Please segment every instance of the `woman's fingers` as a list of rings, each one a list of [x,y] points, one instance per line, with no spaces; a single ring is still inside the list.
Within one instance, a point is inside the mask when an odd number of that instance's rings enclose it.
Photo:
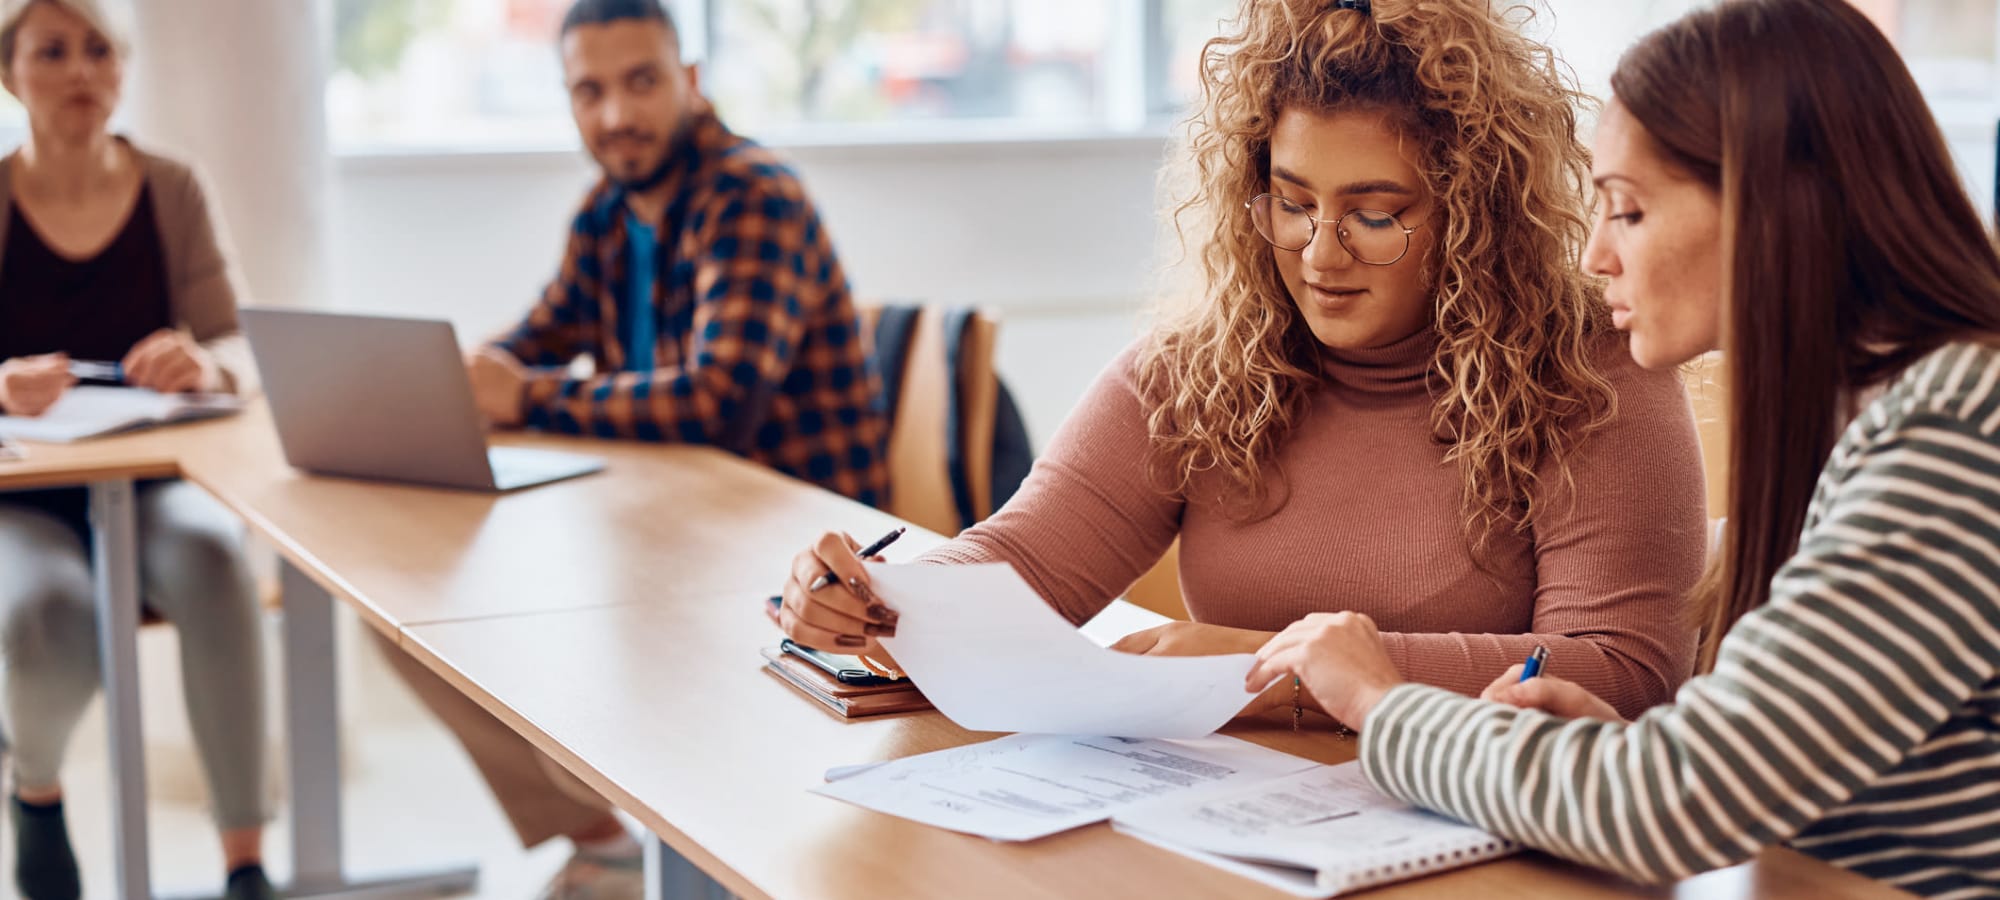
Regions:
[[[1486,687],[1480,695],[1481,699],[1490,700],[1495,700],[1499,692],[1520,682],[1524,665],[1518,663],[1511,666]]]
[[[793,640],[823,649],[847,651],[871,644],[873,638],[894,636],[898,613],[876,600],[868,590],[865,567],[853,552],[859,548],[849,535],[827,532],[810,548],[796,555],[778,608],[767,612]]]
[[[1168,625],[1161,625],[1135,632],[1127,635],[1110,645],[1109,649],[1120,652],[1142,656],[1156,646]]]
[[[847,654],[859,655],[867,652],[874,642],[865,635],[843,634],[802,622],[789,606],[780,611],[780,626],[786,635],[796,642],[812,648]]]

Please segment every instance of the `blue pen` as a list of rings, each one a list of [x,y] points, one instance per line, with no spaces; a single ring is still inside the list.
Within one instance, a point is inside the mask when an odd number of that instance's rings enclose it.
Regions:
[[[1548,653],[1545,647],[1537,646],[1525,660],[1520,681],[1524,682],[1539,675],[1546,662]]]
[[[80,380],[86,380],[119,383],[124,382],[124,373],[121,364],[117,362],[74,359],[69,362],[69,373]]]

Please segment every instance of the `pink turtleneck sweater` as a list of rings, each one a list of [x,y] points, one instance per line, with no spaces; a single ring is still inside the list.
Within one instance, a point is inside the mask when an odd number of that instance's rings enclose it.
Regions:
[[[924,557],[945,563],[1009,562],[1056,610],[1083,622],[1121,594],[1180,537],[1180,583],[1194,621],[1274,632],[1311,612],[1355,610],[1376,621],[1393,660],[1407,679],[1474,694],[1540,643],[1550,650],[1549,673],[1577,682],[1630,716],[1667,699],[1691,671],[1695,638],[1682,601],[1700,574],[1706,544],[1703,477],[1692,411],[1675,374],[1639,370],[1619,341],[1607,341],[1599,362],[1618,394],[1616,420],[1586,438],[1571,458],[1575,497],[1556,486],[1528,532],[1496,534],[1476,560],[1464,526],[1461,477],[1432,438],[1425,375],[1436,341],[1427,331],[1383,349],[1325,355],[1323,382],[1276,457],[1290,497],[1273,516],[1245,522],[1213,504],[1162,492],[1147,476],[1148,428],[1133,378],[1136,344],[1117,357],[1067,419],[1017,495],[992,517]],[[1220,475],[1198,477],[1188,495],[1214,498],[1224,490]]]

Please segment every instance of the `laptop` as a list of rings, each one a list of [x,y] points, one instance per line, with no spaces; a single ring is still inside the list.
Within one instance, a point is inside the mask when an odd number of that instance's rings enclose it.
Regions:
[[[508,491],[601,471],[601,458],[528,448],[488,447],[452,325],[444,321],[246,307],[240,311],[288,464],[320,474],[415,483],[478,491]]]

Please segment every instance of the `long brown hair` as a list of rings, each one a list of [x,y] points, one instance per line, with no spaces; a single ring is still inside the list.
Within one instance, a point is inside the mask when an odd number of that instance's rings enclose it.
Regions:
[[[1266,512],[1266,490],[1283,475],[1263,470],[1301,414],[1318,379],[1320,347],[1302,321],[1280,278],[1273,250],[1255,231],[1244,202],[1269,188],[1270,136],[1281,111],[1380,110],[1418,147],[1420,173],[1438,202],[1441,237],[1428,274],[1436,293],[1433,427],[1449,445],[1447,460],[1461,470],[1469,531],[1478,538],[1527,527],[1545,477],[1568,479],[1568,455],[1582,435],[1610,419],[1615,400],[1595,361],[1611,331],[1607,311],[1577,264],[1587,233],[1588,154],[1576,138],[1576,105],[1584,101],[1548,48],[1527,38],[1486,0],[1374,0],[1371,12],[1338,8],[1329,0],[1245,0],[1233,27],[1204,48],[1201,107],[1190,122],[1191,191],[1173,212],[1184,246],[1197,248],[1201,284],[1186,310],[1170,311],[1140,355],[1137,379],[1149,402],[1155,466],[1171,489],[1184,490],[1204,471],[1224,475],[1224,505]]]
[[[1695,13],[1651,34],[1624,55],[1611,80],[1613,92],[1669,160],[1720,193],[1724,252],[1724,342],[1732,407],[1728,527],[1720,553],[1694,594],[1694,612],[1705,631],[1699,670],[1711,669],[1721,637],[1738,618],[1766,601],[1772,577],[1797,548],[1816,480],[1859,391],[1889,379],[1919,358],[1952,340],[2000,332],[2000,258],[1954,171],[1946,144],[1914,81],[1888,41],[1864,15],[1842,0],[1737,0]]]

